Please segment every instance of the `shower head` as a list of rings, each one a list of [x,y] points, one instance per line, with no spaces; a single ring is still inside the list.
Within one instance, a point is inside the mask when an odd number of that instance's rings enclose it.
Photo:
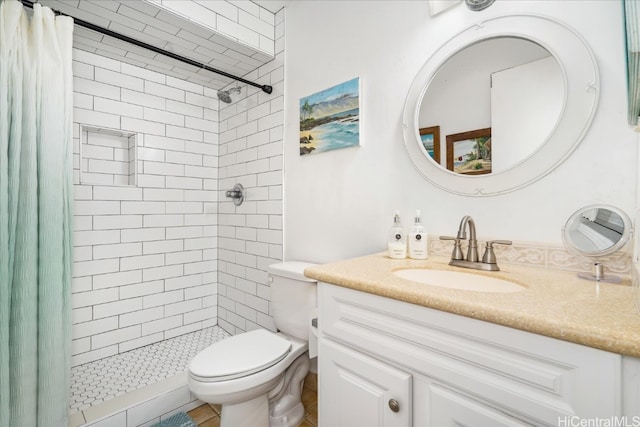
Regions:
[[[231,103],[232,100],[230,96],[228,91],[219,90],[217,93],[217,96],[219,100],[225,103]]]
[[[218,90],[217,95],[218,99],[223,102],[228,104],[232,102],[231,93],[236,92],[239,94],[241,93],[241,88],[239,87],[234,87],[236,88],[231,88],[227,90]]]

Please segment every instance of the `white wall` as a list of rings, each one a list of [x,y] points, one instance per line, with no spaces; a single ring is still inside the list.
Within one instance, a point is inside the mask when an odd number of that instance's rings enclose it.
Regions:
[[[74,270],[72,288],[73,328],[73,366],[78,365],[217,324],[217,223],[218,101],[213,90],[85,51],[74,50],[74,176],[75,184],[74,221]],[[79,182],[79,124],[138,133],[138,186],[91,185]],[[102,159],[101,168],[111,164]],[[104,160],[107,153],[101,151]]]
[[[386,236],[395,209],[400,209],[406,226],[416,209],[421,209],[428,232],[437,235],[454,233],[462,216],[469,213],[476,221],[479,238],[494,238],[561,244],[560,228],[573,211],[589,203],[600,202],[616,205],[631,214],[635,205],[637,138],[626,123],[626,82],[621,1],[498,1],[484,12],[471,12],[461,3],[431,18],[426,2],[402,1],[292,2],[287,6],[285,129],[285,258],[324,262],[381,251],[386,247]],[[565,22],[578,31],[592,48],[600,68],[601,88],[599,108],[592,125],[583,141],[570,158],[550,174],[528,187],[499,197],[473,198],[452,195],[430,185],[416,171],[404,147],[401,120],[406,94],[414,77],[430,53],[459,31],[486,17],[519,12],[527,12],[548,15]],[[298,148],[298,102],[300,98],[355,77],[361,77],[361,147],[301,157]]]

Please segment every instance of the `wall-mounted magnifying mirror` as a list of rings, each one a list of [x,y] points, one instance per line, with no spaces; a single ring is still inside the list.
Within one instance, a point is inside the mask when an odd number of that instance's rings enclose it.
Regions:
[[[632,233],[632,226],[628,215],[615,207],[604,205],[591,205],[580,209],[571,216],[563,228],[563,240],[566,246],[572,251],[593,259],[593,270],[589,273],[578,273],[579,277],[590,280],[604,282],[616,283],[620,282],[620,277],[604,274],[604,265],[598,260],[619,250],[628,242]]]

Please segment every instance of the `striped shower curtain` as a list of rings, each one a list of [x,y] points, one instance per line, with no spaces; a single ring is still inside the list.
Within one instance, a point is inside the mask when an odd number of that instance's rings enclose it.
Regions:
[[[72,78],[71,61],[73,22],[70,18],[54,16],[51,10],[36,4],[31,16],[17,0],[5,0],[0,3],[0,426],[45,426],[68,427],[68,404],[70,369],[70,289],[72,261],[71,227],[72,209]]]

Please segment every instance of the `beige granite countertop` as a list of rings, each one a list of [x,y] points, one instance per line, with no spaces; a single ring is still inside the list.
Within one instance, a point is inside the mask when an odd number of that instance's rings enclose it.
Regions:
[[[487,272],[448,266],[448,258],[434,257],[427,260],[391,259],[383,253],[307,268],[304,275],[317,280],[402,301],[568,341],[628,356],[640,357],[640,315],[636,309],[634,289],[628,279],[619,284],[598,283],[578,278],[574,272],[527,267],[514,264],[500,263],[501,272]],[[528,288],[520,292],[508,293],[494,293],[457,290],[427,285],[403,279],[392,274],[393,270],[417,267],[452,270],[475,274],[487,275],[516,282]]]

